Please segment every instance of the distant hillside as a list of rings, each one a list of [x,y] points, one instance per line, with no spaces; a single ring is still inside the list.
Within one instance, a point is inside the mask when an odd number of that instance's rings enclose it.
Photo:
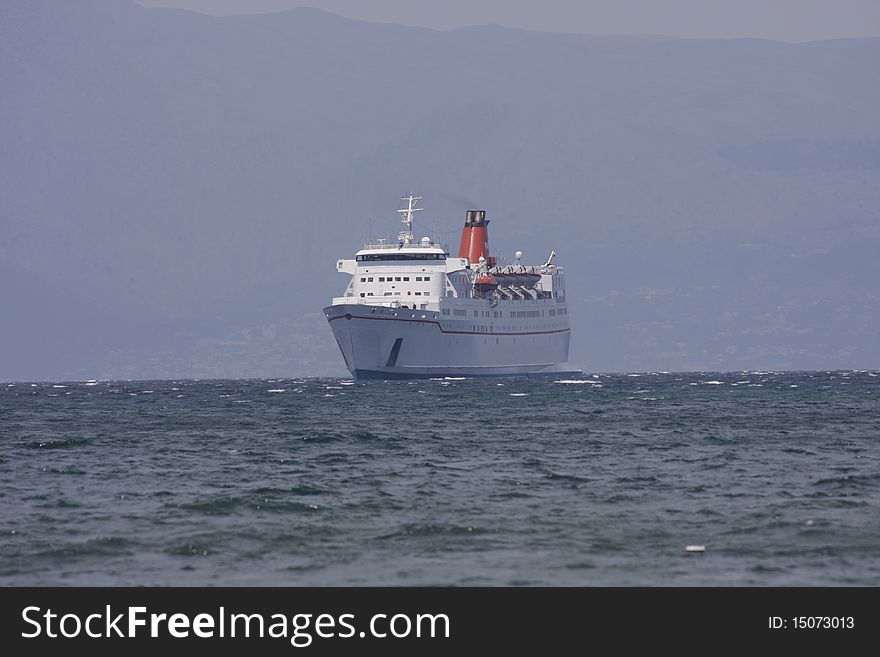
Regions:
[[[411,189],[425,197],[419,230],[455,245],[466,208],[480,206],[491,216],[490,241],[500,256],[522,249],[535,262],[555,248],[567,272],[574,327],[572,361],[590,371],[705,369],[792,369],[880,367],[880,86],[876,76],[880,38],[789,44],[755,40],[721,41],[552,35],[485,26],[443,32],[353,21],[308,8],[268,15],[217,18],[178,10],[149,9],[121,0],[5,0],[0,12],[0,379],[124,377],[335,375],[346,371],[319,310],[346,284],[333,268],[337,257],[349,257],[367,236],[396,232],[398,197]]]

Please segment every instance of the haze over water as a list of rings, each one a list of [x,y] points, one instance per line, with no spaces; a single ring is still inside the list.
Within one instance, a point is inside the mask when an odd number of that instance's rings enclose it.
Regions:
[[[830,372],[658,373],[485,380],[451,379],[361,384],[342,379],[0,383],[0,583],[7,585],[743,585],[880,585],[880,396],[878,371]],[[705,546],[705,552],[685,551],[691,545]]]

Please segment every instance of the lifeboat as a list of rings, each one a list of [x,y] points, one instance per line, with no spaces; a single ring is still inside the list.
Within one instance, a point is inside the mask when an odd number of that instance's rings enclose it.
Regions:
[[[499,284],[497,280],[492,275],[483,275],[477,277],[474,283],[474,288],[478,291],[483,293],[495,290]]]
[[[493,272],[493,276],[498,285],[509,287],[513,286],[526,287],[532,287],[538,283],[541,279],[541,275],[532,272],[528,272],[523,269],[522,271],[509,270],[498,272]]]

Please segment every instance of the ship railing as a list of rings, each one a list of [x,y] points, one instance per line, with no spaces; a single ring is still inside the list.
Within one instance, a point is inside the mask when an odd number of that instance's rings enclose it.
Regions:
[[[398,250],[402,248],[411,249],[433,249],[442,248],[447,253],[449,252],[448,245],[442,245],[436,242],[432,241],[428,243],[421,243],[421,241],[414,241],[408,244],[396,240],[391,242],[365,242],[362,249],[379,250]]]
[[[332,305],[368,305],[395,309],[412,310],[417,308],[420,309],[424,306],[437,303],[437,297],[407,297],[403,299],[390,299],[384,296],[360,297],[354,297],[344,296],[332,298]]]

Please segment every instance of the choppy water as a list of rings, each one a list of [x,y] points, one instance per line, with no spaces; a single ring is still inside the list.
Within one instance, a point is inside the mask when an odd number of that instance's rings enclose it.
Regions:
[[[329,379],[0,384],[0,584],[327,585],[880,585],[880,377],[877,372],[752,373],[585,375],[574,379],[439,380],[359,384]],[[687,545],[704,545],[705,552],[687,552]]]

